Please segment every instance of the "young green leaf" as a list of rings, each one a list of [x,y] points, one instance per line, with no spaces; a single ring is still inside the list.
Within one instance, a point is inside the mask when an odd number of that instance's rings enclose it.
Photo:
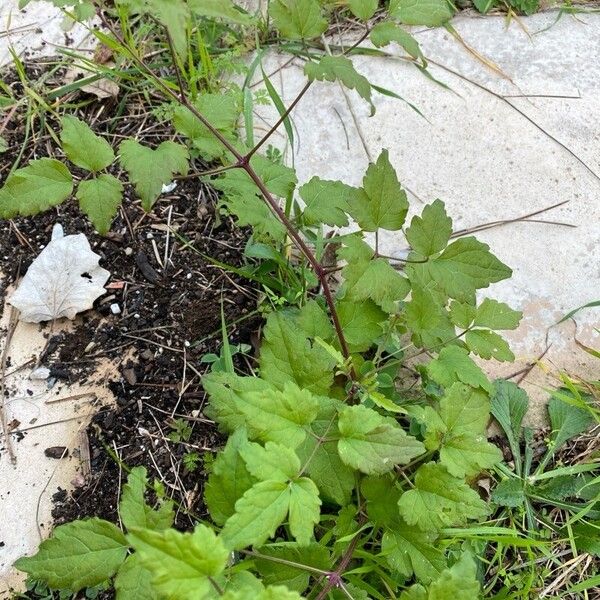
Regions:
[[[171,529],[156,531],[135,528],[127,537],[144,567],[151,572],[152,586],[159,596],[187,600],[194,600],[204,597],[213,589],[209,578],[219,576],[226,566],[229,553],[222,541],[211,529],[203,525],[197,525],[193,533],[184,533]]]
[[[486,298],[482,302],[477,308],[474,318],[474,326],[484,327],[495,330],[511,330],[517,328],[522,317],[522,312],[511,309],[507,304],[499,302],[495,300]]]
[[[484,14],[488,12],[492,7],[496,5],[497,0],[473,0],[473,4],[480,13]]]
[[[444,570],[436,580],[430,585],[428,600],[473,600],[479,600],[481,589],[480,583],[477,579],[477,567],[471,555],[466,551],[461,557],[451,568]]]
[[[117,600],[158,600],[158,597],[153,588],[151,582],[151,572],[145,568],[139,558],[138,553],[130,554],[118,571],[114,583]]]
[[[257,443],[249,442],[240,449],[242,457],[246,464],[248,470],[252,476],[261,481],[273,480],[274,481],[287,481],[296,477],[301,467],[299,459],[294,451],[285,446],[271,442],[267,442],[264,447]]]
[[[446,561],[443,551],[434,545],[435,537],[429,532],[424,532],[413,526],[409,526],[404,520],[396,517],[393,526],[384,533],[382,539],[382,553],[386,558],[390,566],[405,577],[410,578],[414,574],[418,580],[424,583],[429,583],[437,578],[446,567]]]
[[[218,455],[212,465],[212,469],[204,488],[204,500],[213,520],[219,525],[223,525],[235,511],[235,502],[255,483],[255,479],[251,476],[240,453],[240,449],[248,443],[245,429],[239,428],[228,438],[226,446]]]
[[[54,159],[42,158],[30,162],[26,167],[16,170],[9,176],[4,185],[0,190],[0,218],[11,219],[18,215],[27,216],[37,214],[61,203],[72,194],[73,186],[72,176],[66,166]]]
[[[334,335],[333,327],[331,321],[324,308],[315,300],[309,300],[300,310],[297,317],[297,323],[301,330],[310,338],[314,338],[318,337],[325,341],[331,340]]]
[[[459,525],[465,525],[468,519],[477,519],[488,515],[488,509],[486,503],[479,498],[478,494],[461,479],[453,477],[443,466],[435,463],[427,463],[418,468],[414,482],[415,488],[403,493],[398,503],[400,514],[409,525],[415,525],[423,531],[436,531],[444,527]]]
[[[524,485],[524,481],[520,478],[509,478],[499,482],[493,491],[491,497],[492,502],[500,506],[515,508],[523,506],[526,500]]]
[[[119,506],[119,513],[124,526],[128,529],[139,528],[158,530],[166,529],[172,526],[174,519],[173,502],[169,500],[163,502],[157,510],[150,507],[146,502],[145,493],[148,486],[147,470],[143,467],[135,467],[131,471],[124,486]]]
[[[97,518],[78,520],[57,527],[50,538],[42,542],[35,556],[21,558],[14,563],[16,568],[27,573],[36,580],[42,581],[54,589],[67,589],[75,593],[84,588],[106,583],[116,572],[125,559],[129,545],[122,532],[110,522]]]
[[[394,231],[402,229],[408,209],[408,203],[405,191],[401,187],[394,170],[389,160],[388,150],[383,150],[375,163],[370,164],[363,180],[363,188],[361,194],[350,199],[350,214],[364,231],[376,231],[381,228]]]
[[[273,0],[269,6],[269,14],[275,26],[284,38],[293,39],[310,39],[315,38],[322,34],[327,28],[327,21],[323,18],[318,0]]]
[[[76,117],[67,115],[61,118],[62,129],[60,136],[63,150],[68,159],[76,165],[89,171],[97,172],[107,167],[114,161],[115,155],[110,145],[106,140],[95,134],[88,125]]]
[[[594,422],[594,418],[590,411],[570,404],[557,397],[552,397],[548,403],[548,413],[552,427],[551,442],[548,451],[553,454],[567,441],[586,431]]]
[[[128,172],[130,179],[142,201],[142,206],[145,211],[150,211],[161,192],[162,186],[169,183],[175,173],[185,175],[189,169],[188,160],[189,156],[186,147],[171,141],[164,141],[154,150],[142,145],[132,139],[123,141],[119,148],[121,165]]]
[[[376,111],[371,98],[371,85],[367,79],[356,71],[351,60],[344,56],[338,56],[324,55],[318,63],[310,61],[305,63],[304,72],[310,82],[315,80],[332,82],[338,81],[346,87],[350,89],[355,89],[360,96],[370,104],[371,108],[371,115]]]
[[[423,444],[411,436],[407,435],[392,419],[384,417],[375,411],[362,405],[344,407],[340,410],[338,427],[341,437],[338,443],[338,451],[342,461],[351,467],[367,474],[382,474],[393,470],[397,464],[406,464],[425,451]]]
[[[187,32],[190,21],[190,11],[188,5],[187,0],[146,0],[146,5],[145,12],[150,15],[165,27],[171,39],[175,51],[182,59],[186,54],[188,43],[188,37]]]
[[[377,47],[383,47],[388,45],[392,42],[396,42],[411,56],[416,59],[424,60],[419,44],[413,36],[401,27],[390,21],[386,21],[376,24],[372,29],[370,35],[371,42]]]
[[[79,184],[76,195],[81,209],[88,217],[100,235],[105,235],[108,231],[122,201],[123,197],[123,186],[121,182],[112,175],[105,174],[101,174],[93,179],[83,181]]]
[[[352,13],[358,18],[364,21],[369,20],[375,13],[377,9],[379,4],[378,0],[348,0],[348,5]]]
[[[282,223],[275,217],[265,202],[255,195],[243,195],[233,194],[225,197],[221,200],[229,212],[237,218],[236,223],[238,227],[244,227],[248,226],[252,227],[255,234],[266,236],[276,241],[282,241],[286,234],[286,230]]]
[[[463,303],[453,300],[450,305],[449,315],[452,323],[456,326],[466,330],[472,323],[476,313],[476,307],[467,303]]]
[[[406,231],[406,237],[412,249],[422,257],[431,257],[445,249],[452,232],[452,220],[447,215],[443,202],[439,200],[435,200],[432,204],[428,205],[423,209],[421,217],[417,216],[413,217],[410,227]]]
[[[290,379],[300,387],[313,393],[326,395],[333,382],[333,368],[336,362],[321,346],[311,343],[305,334],[298,327],[292,318],[284,316],[281,312],[273,312],[268,316],[266,325],[263,332],[263,339],[260,357],[260,368],[262,377],[281,390]]]
[[[316,417],[319,407],[318,399],[307,390],[303,390],[288,380],[281,391],[277,390],[263,380],[251,377],[239,377],[233,374],[220,372],[207,375],[203,380],[204,388],[210,396],[210,405],[206,413],[231,433],[240,427],[247,426],[249,438],[277,442],[292,448],[297,447],[306,437],[306,425],[310,424]]]
[[[513,361],[515,357],[508,344],[501,336],[494,332],[486,330],[474,329],[466,333],[465,338],[465,342],[470,351],[487,360],[493,358],[501,362],[506,361]]]
[[[433,27],[441,26],[453,17],[453,11],[450,3],[446,0],[390,0],[389,12],[392,17],[407,25],[419,25]]]
[[[437,358],[429,362],[426,367],[429,376],[437,383],[448,389],[457,381],[462,382],[475,388],[480,387],[491,394],[493,387],[483,372],[474,362],[469,356],[467,351],[457,346],[449,346],[442,349]]]
[[[253,23],[253,18],[230,0],[187,0],[193,14],[214,19],[222,19],[228,22],[243,25],[247,25]]]
[[[356,189],[339,181],[323,180],[314,176],[310,181],[301,186],[299,190],[300,195],[305,204],[302,215],[305,225],[325,224],[340,227],[348,225],[348,219],[346,213],[348,209],[348,199],[360,192]]]
[[[305,477],[301,477],[293,482],[290,487],[289,520],[290,532],[300,546],[309,546],[313,534],[314,526],[319,522],[321,501],[319,497],[319,492],[317,487],[311,479]]]
[[[381,476],[366,476],[361,480],[360,489],[363,498],[366,503],[366,509],[369,520],[378,525],[385,526],[393,526],[398,519],[397,503],[401,494],[399,487],[390,476],[388,474]]]
[[[339,319],[348,344],[351,350],[358,352],[367,350],[382,333],[381,323],[386,320],[387,316],[375,303],[369,300],[357,302],[349,298],[344,298],[336,303]]]

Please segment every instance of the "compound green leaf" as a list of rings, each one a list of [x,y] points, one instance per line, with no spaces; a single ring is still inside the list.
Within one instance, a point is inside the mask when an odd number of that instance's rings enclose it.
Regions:
[[[100,235],[105,235],[108,231],[122,201],[123,197],[123,186],[121,182],[113,176],[108,174],[101,174],[93,179],[83,181],[79,184],[76,195],[81,209],[88,217]]]
[[[288,512],[290,499],[290,486],[287,482],[275,481],[263,481],[255,484],[245,492],[243,496],[236,502],[234,514],[227,520],[222,531],[221,536],[228,548],[235,550],[254,545],[261,545],[270,537],[274,536],[276,530],[284,521]]]
[[[124,563],[119,569],[116,577],[114,581],[114,585],[116,592],[116,600],[159,600],[151,584],[151,572],[144,567],[139,558],[138,554],[135,553],[128,556]]]
[[[241,454],[251,475],[257,479],[263,481],[271,480],[276,481],[287,481],[295,477],[301,469],[300,461],[294,451],[285,446],[271,442],[267,442],[264,447],[257,443],[249,442],[240,450]]]
[[[255,483],[255,479],[251,476],[240,453],[240,449],[248,443],[245,428],[239,428],[229,436],[226,446],[217,456],[212,465],[211,471],[204,489],[204,500],[213,520],[219,525],[223,525],[226,521],[235,511],[235,502]]]
[[[87,124],[73,116],[64,116],[61,120],[62,129],[60,136],[63,150],[70,161],[81,168],[94,172],[100,171],[108,166],[114,161],[115,155],[109,143],[101,137],[95,134]]]
[[[411,56],[416,59],[422,59],[424,58],[417,40],[408,32],[396,24],[390,21],[385,21],[375,25],[372,29],[370,35],[371,42],[377,47],[383,47],[388,45],[392,42],[396,42]]]
[[[360,300],[371,299],[386,312],[394,312],[396,308],[396,302],[405,299],[411,289],[409,281],[394,269],[387,260],[379,258],[368,262],[349,264],[344,268],[342,273],[344,277],[348,293],[353,299]]]
[[[295,563],[301,565],[306,565],[317,569],[326,570],[330,568],[330,554],[326,547],[316,543],[312,543],[306,546],[301,546],[293,542],[282,542],[258,548],[257,554],[279,560],[287,561],[288,564],[254,557],[254,563],[265,585],[282,585],[293,591],[301,593],[307,589],[310,579],[310,573],[303,569],[295,567],[288,563]]]
[[[453,11],[450,4],[447,0],[391,0],[389,8],[390,15],[406,25],[418,25],[435,27],[445,24],[453,15]]]
[[[477,308],[474,318],[474,326],[485,327],[495,330],[511,330],[517,328],[522,317],[522,312],[511,309],[507,304],[499,302],[495,300],[486,298],[482,302]]]
[[[260,357],[260,368],[262,377],[281,390],[289,380],[294,382],[301,388],[313,393],[326,395],[333,382],[333,369],[335,361],[324,348],[316,344],[312,344],[306,335],[298,327],[292,318],[286,316],[280,312],[274,312],[269,315],[263,333]]]
[[[319,522],[321,502],[318,489],[314,482],[305,477],[301,477],[293,482],[290,487],[289,518],[290,531],[300,546],[308,546],[313,535],[314,526]]]
[[[414,574],[418,580],[426,584],[437,578],[446,567],[446,560],[443,552],[434,545],[434,536],[427,532],[422,531],[413,526],[409,526],[404,520],[396,518],[393,527],[385,532],[382,538],[382,553],[386,558],[390,566],[409,580]]]
[[[465,342],[470,351],[485,359],[493,358],[499,361],[513,361],[515,357],[508,344],[500,335],[492,331],[486,330],[474,329],[466,333],[465,338]]]
[[[377,9],[379,4],[378,0],[348,0],[348,5],[352,13],[358,18],[364,21],[369,20],[375,13]]]
[[[358,193],[357,189],[338,181],[323,180],[315,176],[308,182],[299,188],[299,193],[305,204],[303,218],[306,225],[324,224],[341,227],[348,225],[348,219],[346,213],[348,209],[348,199]]]
[[[406,237],[412,249],[422,257],[430,257],[440,252],[446,248],[452,232],[452,220],[447,215],[443,202],[438,199],[423,209],[421,217],[417,216],[413,217],[410,227],[406,231]]]
[[[214,19],[222,19],[228,22],[243,25],[249,24],[253,22],[252,16],[244,12],[236,5],[229,0],[187,0],[193,14]]]
[[[384,417],[375,411],[362,405],[344,407],[340,410],[338,427],[341,437],[338,443],[338,451],[343,462],[353,468],[368,474],[381,474],[391,471],[397,464],[406,464],[425,451],[423,444],[413,437],[406,434],[393,419]]]
[[[138,528],[157,530],[162,530],[171,527],[174,520],[173,505],[172,501],[164,501],[156,511],[148,505],[145,498],[145,493],[148,486],[147,470],[143,467],[135,467],[131,471],[123,488],[119,506],[119,513],[123,524],[127,529]]]
[[[480,387],[491,394],[493,389],[491,384],[483,372],[474,362],[469,356],[467,351],[457,346],[447,346],[441,350],[437,358],[429,362],[426,368],[429,376],[437,383],[445,388],[449,388],[456,382],[462,382],[475,388]]]
[[[229,554],[223,543],[208,526],[197,525],[194,531],[184,533],[171,529],[156,531],[136,529],[129,533],[128,538],[142,564],[151,574],[152,587],[160,597],[176,598],[182,600],[194,600],[205,597],[212,588],[209,578],[215,577],[221,574],[226,566]]]
[[[170,141],[163,142],[154,150],[144,146],[131,139],[121,143],[119,148],[121,165],[128,173],[131,181],[134,185],[137,193],[142,201],[142,206],[145,211],[149,212],[162,190],[162,186],[169,183],[175,173],[185,175],[188,170],[188,152],[185,147],[177,143]]]
[[[350,199],[350,214],[364,231],[375,231],[379,228],[393,231],[402,229],[408,209],[408,203],[405,191],[401,187],[394,170],[389,160],[388,150],[383,150],[375,163],[370,164],[364,177],[362,193]]]
[[[320,3],[316,0],[273,0],[269,6],[269,15],[282,36],[289,39],[311,39],[320,36],[327,28],[327,21],[322,17]]]
[[[466,524],[468,519],[477,519],[485,516],[489,513],[486,503],[480,499],[478,494],[461,479],[451,476],[443,465],[433,463],[428,463],[419,467],[416,473],[414,482],[415,488],[403,493],[398,503],[400,514],[409,525],[415,525],[423,531],[436,531],[444,527]]]
[[[358,352],[367,350],[383,332],[380,323],[386,320],[387,314],[380,309],[375,303],[370,300],[361,301],[357,302],[350,298],[344,298],[336,303],[339,319],[347,342],[351,351]]]
[[[57,527],[50,538],[43,541],[35,555],[18,559],[15,563],[16,568],[27,573],[33,578],[43,582],[53,589],[66,589],[76,592],[86,587],[91,587],[105,583],[114,575],[124,561],[127,553],[128,543],[122,532],[110,522],[97,518],[75,521]]]
[[[477,240],[473,237],[459,238],[448,246],[439,257],[422,264],[410,265],[410,271],[424,271],[449,297],[468,302],[472,297],[476,290],[488,287],[492,283],[508,278],[512,275],[512,271],[489,252],[489,246]]]
[[[199,95],[194,102],[194,106],[202,116],[230,142],[235,142],[234,132],[240,111],[237,96],[231,93],[219,94],[206,93]],[[226,152],[225,147],[198,118],[195,114],[186,107],[180,106],[173,111],[173,125],[178,132],[190,139],[193,148],[197,150],[200,156],[208,160],[212,160],[222,157]]]
[[[204,376],[203,385],[210,397],[210,404],[206,414],[219,423],[228,433],[246,425],[250,439],[258,439],[265,442],[273,441],[295,449],[306,438],[306,427],[315,419],[319,409],[319,399],[307,390],[301,389],[289,380],[280,392],[262,379],[250,377],[239,377],[233,374],[220,372]]]
[[[477,579],[477,570],[476,565],[472,557],[469,553],[465,552],[458,561],[451,568],[444,570],[441,574],[430,586],[429,591],[428,600],[474,600],[479,600],[481,589],[479,581]]]
[[[370,104],[372,113],[374,113],[375,109],[371,97],[371,85],[367,79],[356,71],[352,62],[349,58],[342,56],[338,56],[324,55],[318,63],[310,61],[305,64],[304,71],[309,80],[327,81],[331,82],[338,81],[348,88],[356,90],[359,95]]]
[[[16,170],[9,176],[4,185],[0,190],[0,218],[9,219],[18,215],[27,216],[37,214],[61,203],[72,194],[73,186],[72,176],[66,166],[54,159],[42,158],[30,162],[26,167]]]

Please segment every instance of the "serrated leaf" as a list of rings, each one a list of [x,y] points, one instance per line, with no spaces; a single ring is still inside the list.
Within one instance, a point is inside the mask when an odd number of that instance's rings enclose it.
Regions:
[[[293,542],[282,542],[258,548],[257,554],[301,565],[306,565],[317,569],[326,570],[330,567],[329,551],[323,545],[312,543],[306,546],[301,546]],[[262,581],[267,585],[282,585],[293,591],[300,593],[304,592],[309,584],[310,576],[309,572],[291,565],[260,558],[254,557],[254,563],[258,572],[261,576]]]
[[[310,61],[305,63],[304,72],[310,82],[315,80],[332,82],[338,81],[346,87],[354,90],[371,105],[371,114],[375,113],[375,108],[372,102],[371,95],[371,85],[365,77],[357,72],[351,60],[344,56],[337,56],[325,55],[317,62]]]
[[[108,231],[122,201],[123,197],[123,186],[120,181],[111,175],[106,174],[102,174],[93,179],[80,182],[76,195],[81,209],[88,217],[100,235],[105,235]]]
[[[428,463],[419,467],[416,473],[414,482],[415,488],[403,493],[398,503],[400,514],[409,525],[417,525],[422,531],[436,531],[444,527],[466,524],[469,519],[476,519],[486,516],[488,512],[487,504],[479,498],[478,494],[461,479],[453,477],[442,465],[434,463]]]
[[[16,568],[27,573],[36,580],[42,581],[53,589],[66,589],[76,592],[86,587],[90,587],[105,583],[113,576],[125,559],[129,545],[122,532],[110,522],[97,518],[79,520],[57,527],[53,532],[51,537],[41,543],[35,556],[20,558],[15,563]]]
[[[346,213],[348,209],[348,199],[358,193],[357,189],[338,181],[322,180],[316,176],[299,188],[299,193],[305,205],[302,215],[306,225],[324,224],[341,227],[348,225],[348,219]]]
[[[249,442],[240,449],[240,453],[246,464],[248,470],[252,476],[261,481],[273,480],[274,481],[287,481],[295,477],[298,473],[300,469],[300,460],[294,451],[285,446],[271,442],[267,442],[264,447],[257,443]]]
[[[253,22],[252,16],[243,11],[235,4],[229,0],[188,0],[190,8],[193,14],[214,19],[222,19],[229,22],[241,25],[246,25]]]
[[[421,216],[414,216],[409,227],[406,231],[406,237],[413,250],[423,257],[430,257],[440,252],[446,248],[452,232],[452,220],[447,214],[442,200],[436,200],[431,204],[426,206],[423,210]]]
[[[424,583],[428,583],[437,578],[446,567],[446,560],[443,552],[434,545],[434,537],[429,533],[421,531],[413,526],[409,526],[404,520],[396,518],[393,528],[386,530],[382,538],[382,553],[386,558],[390,567],[408,579],[414,574],[418,580]]]
[[[411,436],[407,435],[392,419],[384,417],[375,411],[362,405],[344,407],[340,410],[338,426],[341,437],[338,443],[338,451],[343,462],[353,468],[368,474],[381,474],[391,471],[397,464],[406,464],[425,451],[423,444]]]
[[[285,386],[286,382],[293,381],[300,387],[313,393],[326,395],[333,382],[333,369],[335,365],[335,361],[321,346],[311,343],[308,338],[297,326],[293,319],[279,312],[269,314],[263,333],[260,357],[260,368],[262,377],[280,389]]]
[[[375,13],[377,9],[379,4],[378,0],[348,0],[348,5],[352,13],[358,18],[364,21],[369,20]]]
[[[429,591],[428,600],[480,600],[481,587],[477,577],[477,568],[473,559],[469,553],[465,552],[458,561],[451,568],[444,570],[441,574],[430,586]]]
[[[572,534],[574,538],[576,547],[578,551],[590,554],[596,557],[600,558],[600,523],[594,522],[584,523],[580,522],[574,524],[572,528]],[[566,534],[565,537],[571,537]]]
[[[145,211],[149,212],[162,190],[162,186],[171,182],[174,173],[185,175],[188,170],[188,152],[185,147],[177,143],[170,141],[163,142],[154,150],[148,147],[143,146],[134,140],[130,139],[121,143],[119,148],[121,165],[128,173],[131,181],[135,186],[136,191],[142,201],[142,206]]]
[[[429,362],[426,367],[429,377],[442,386],[446,388],[450,387],[456,382],[462,382],[475,388],[480,387],[491,394],[493,389],[491,384],[483,372],[474,362],[469,356],[467,351],[457,346],[449,346],[442,349],[437,358]]]
[[[326,341],[331,340],[334,334],[334,330],[330,319],[326,311],[315,299],[308,301],[300,310],[297,318],[297,322],[301,330],[309,337],[314,338],[318,337]]]
[[[268,236],[276,241],[280,241],[286,236],[286,230],[282,223],[275,217],[270,209],[263,200],[254,195],[249,194],[245,195],[232,194],[225,197],[223,201],[230,213],[237,217],[236,223],[238,227],[250,226],[256,234]]]
[[[229,141],[235,142],[234,132],[239,114],[239,103],[237,97],[230,93],[221,94],[203,93],[194,102],[194,106],[203,117]],[[173,113],[173,125],[178,132],[190,139],[193,148],[197,150],[200,156],[208,160],[213,160],[224,156],[226,152],[225,147],[197,117],[187,107],[177,106]]]
[[[363,181],[362,194],[350,200],[350,214],[364,231],[376,231],[381,228],[394,231],[402,229],[408,209],[407,197],[398,180],[395,172],[390,162],[387,150],[383,150],[375,163],[370,163]]]
[[[406,25],[420,25],[432,27],[436,27],[444,24],[453,17],[453,12],[447,0],[391,0],[389,8],[390,15]]]
[[[306,438],[306,428],[316,417],[319,407],[318,398],[289,381],[284,386],[282,391],[276,389],[262,379],[251,377],[239,377],[233,374],[220,372],[209,374],[203,378],[203,385],[210,397],[210,403],[206,412],[208,416],[218,422],[228,433],[246,425],[250,439],[258,439],[265,442],[273,441],[295,449]]]
[[[499,302],[495,300],[486,298],[482,302],[477,308],[474,318],[474,326],[485,327],[495,330],[511,330],[517,328],[522,317],[522,312],[511,309],[507,304]]]
[[[297,448],[297,452],[302,464],[307,465],[307,473],[318,487],[321,496],[333,501],[344,507],[350,500],[355,483],[354,471],[343,463],[338,453],[336,439],[339,435],[335,420],[337,409],[343,405],[339,402],[332,399],[320,399],[320,410],[318,415],[311,425],[311,435],[307,435],[303,444]],[[332,441],[320,441],[329,439]]]
[[[502,459],[502,453],[497,447],[488,442],[484,434],[473,435],[462,434],[453,436],[445,441],[440,450],[440,461],[448,470],[450,474],[459,477],[474,475],[499,463]]]
[[[405,315],[407,326],[413,334],[419,336],[428,331],[433,331],[441,324],[444,314],[444,307],[439,304],[433,294],[427,289],[417,285],[413,284],[412,288],[411,299],[406,305],[405,310]]]
[[[54,159],[42,158],[30,162],[26,167],[18,169],[9,176],[0,191],[0,218],[11,219],[18,215],[25,216],[33,215],[46,210],[61,203],[72,194],[73,186],[72,176],[66,166]]]
[[[118,571],[114,583],[116,594],[116,600],[159,600],[151,584],[151,572],[144,567],[139,558],[138,554],[130,554]]]
[[[321,501],[319,497],[319,492],[317,487],[311,479],[303,477],[294,481],[290,487],[289,522],[290,531],[300,546],[307,546],[310,542],[313,535],[314,526],[319,522]]]
[[[493,331],[474,329],[466,333],[465,338],[465,342],[470,351],[487,360],[493,358],[501,362],[506,361],[513,361],[515,357],[508,344],[501,336]]]
[[[345,290],[353,299],[360,300],[371,299],[386,312],[394,312],[396,308],[396,302],[404,299],[410,292],[410,282],[393,268],[387,260],[379,258],[368,262],[362,262],[347,265],[342,272],[345,282]]]
[[[205,596],[213,588],[208,577],[215,577],[221,574],[226,566],[229,553],[221,541],[209,527],[202,525],[197,525],[194,531],[184,533],[171,529],[156,531],[137,529],[129,533],[128,538],[144,567],[150,571],[154,589],[160,597],[176,598],[180,600],[196,600]]]
[[[366,351],[382,333],[381,323],[386,320],[387,314],[380,309],[375,303],[370,300],[361,301],[357,302],[349,298],[344,298],[336,303],[339,319],[347,342],[351,351],[356,352]]]
[[[500,506],[515,508],[523,506],[526,499],[524,488],[524,482],[519,478],[509,478],[499,482],[492,492],[491,497],[492,502]]]
[[[411,34],[391,21],[385,21],[375,25],[372,29],[370,35],[371,42],[378,48],[386,46],[392,42],[396,42],[411,56],[416,59],[424,59],[418,42]]]
[[[135,467],[131,471],[123,488],[119,505],[119,513],[123,524],[127,529],[138,528],[157,530],[162,530],[171,527],[174,521],[173,502],[169,500],[163,502],[157,511],[148,505],[145,498],[145,494],[148,483],[147,472],[144,467]]]
[[[391,526],[398,521],[397,508],[397,503],[401,494],[400,490],[396,487],[395,482],[388,476],[367,476],[362,479],[360,489],[362,496],[366,502],[367,515],[372,522],[378,525],[382,525]]]
[[[322,16],[320,6],[318,0],[273,0],[269,6],[269,14],[275,26],[284,38],[293,39],[310,39],[320,36],[327,28],[327,22]]]
[[[76,165],[89,171],[96,172],[106,168],[114,161],[115,155],[109,143],[101,137],[95,134],[88,125],[76,117],[67,115],[61,118],[62,129],[60,137],[63,150],[68,159]]]
[[[251,476],[240,453],[240,448],[247,444],[246,431],[240,427],[229,436],[226,446],[218,455],[212,465],[212,469],[204,488],[204,501],[214,521],[219,525],[223,525],[226,521],[235,511],[235,502],[255,483],[255,479]]]
[[[449,313],[451,321],[454,325],[463,329],[467,329],[472,323],[476,313],[476,307],[467,303],[462,303],[455,300],[451,302]]]

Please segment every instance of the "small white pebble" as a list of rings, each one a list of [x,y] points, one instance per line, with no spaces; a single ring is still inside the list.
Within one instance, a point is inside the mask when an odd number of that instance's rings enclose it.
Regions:
[[[50,369],[46,367],[38,367],[32,371],[29,376],[29,379],[34,380],[47,380],[50,375]]]
[[[190,342],[187,340],[184,341],[184,345],[186,348],[190,347],[191,343],[190,345]]]
[[[130,247],[126,247],[124,251],[125,255],[130,256],[133,254],[133,249]]]
[[[110,305],[110,309],[112,313],[112,314],[117,315],[121,313],[121,309],[118,303],[114,303]]]
[[[172,182],[168,184],[163,184],[161,192],[163,194],[172,192],[177,186],[177,182],[172,181],[174,182]]]
[[[150,240],[154,239],[154,237],[152,233],[147,233],[146,238],[146,239]]]
[[[191,279],[192,277],[192,273],[188,273],[186,276],[187,279]]]
[[[134,316],[135,319],[139,319],[140,317],[141,316],[137,313],[135,313]]]

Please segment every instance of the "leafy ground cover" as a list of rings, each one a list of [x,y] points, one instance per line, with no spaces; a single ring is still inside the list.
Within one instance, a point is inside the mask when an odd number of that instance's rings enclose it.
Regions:
[[[274,0],[267,23],[226,2],[171,2],[155,0],[105,6],[79,2],[74,8],[82,18],[95,10],[107,30],[95,34],[117,65],[89,67],[123,86],[123,95],[107,106],[80,94],[81,83],[48,91],[17,62],[18,81],[4,86],[6,106],[25,115],[25,127],[8,131],[0,212],[8,220],[3,232],[27,261],[57,216],[95,239],[116,280],[129,282],[116,297],[128,307],[127,318],[86,319],[74,340],[57,340],[53,347],[67,373],[91,341],[110,353],[131,344],[140,360],[126,365],[115,389],[119,408],[97,416],[91,430],[95,476],[59,508],[60,525],[35,556],[19,560],[16,566],[31,575],[29,597],[206,598],[396,598],[400,599],[590,597],[598,581],[598,473],[596,457],[597,387],[566,379],[549,404],[550,432],[534,432],[522,426],[528,398],[514,383],[489,381],[472,357],[510,361],[513,354],[499,332],[518,327],[520,312],[477,293],[512,273],[476,238],[453,234],[452,219],[438,199],[408,222],[408,201],[385,150],[367,169],[360,187],[314,178],[298,187],[294,172],[268,144],[274,129],[258,140],[237,130],[239,119],[252,131],[253,103],[273,102],[282,116],[276,126],[293,135],[288,112],[264,75],[265,92],[252,92],[247,84],[257,61],[244,68],[240,50],[275,43],[306,57],[306,81],[340,82],[371,104],[377,91],[354,67],[347,51],[338,55],[319,52],[315,40],[327,30],[329,11],[315,0]],[[351,0],[347,8],[376,46],[399,43],[421,70],[428,64],[403,24],[441,25],[453,14],[446,2],[392,2],[384,20],[370,27],[378,2]],[[409,257],[383,257],[365,242],[365,233],[403,229],[410,247]],[[487,441],[487,427],[493,416],[505,434],[497,446]],[[174,249],[162,262],[154,243],[158,235]],[[226,83],[225,75],[237,70],[248,76],[243,86]],[[334,230],[353,221],[359,231],[342,235]],[[249,315],[258,312],[264,321],[259,336]],[[128,473],[122,489],[114,489],[117,473]],[[139,433],[157,442],[133,443]],[[161,193],[172,180],[179,181],[174,191]]]

